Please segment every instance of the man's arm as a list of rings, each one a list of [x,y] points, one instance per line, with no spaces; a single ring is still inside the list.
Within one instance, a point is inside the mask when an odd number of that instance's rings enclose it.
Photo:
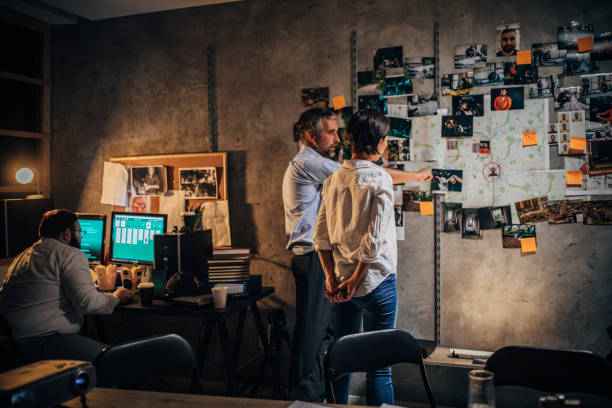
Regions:
[[[430,169],[424,168],[416,172],[406,171],[395,169],[385,168],[393,180],[393,184],[402,184],[408,182],[414,182],[427,181],[432,179],[432,173]]]

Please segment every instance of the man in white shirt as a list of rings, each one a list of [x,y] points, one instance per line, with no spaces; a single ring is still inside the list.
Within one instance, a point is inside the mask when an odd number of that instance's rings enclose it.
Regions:
[[[101,293],[96,289],[90,274],[86,257],[80,249],[82,231],[76,215],[68,210],[50,210],[44,214],[39,227],[39,240],[15,258],[0,289],[0,313],[9,323],[18,347],[27,360],[34,361],[45,359],[68,359],[93,361],[106,345],[78,334],[81,328],[85,314],[111,314],[116,304],[129,302],[133,296],[130,290],[118,289],[112,294]]]

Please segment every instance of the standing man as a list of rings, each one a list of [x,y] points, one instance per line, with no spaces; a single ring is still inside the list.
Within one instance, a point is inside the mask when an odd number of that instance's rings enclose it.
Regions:
[[[512,56],[516,55],[517,50],[516,49],[516,30],[514,29],[506,28],[501,32],[501,36],[500,40],[501,50],[496,53],[496,57],[508,56]]]
[[[330,323],[331,313],[331,303],[324,297],[325,287],[325,276],[318,255],[314,249],[313,232],[321,200],[322,183],[332,174],[341,167],[340,163],[330,160],[329,157],[333,156],[339,143],[337,117],[331,109],[313,108],[303,112],[294,127],[294,133],[299,136],[301,145],[300,150],[290,163],[285,173],[282,186],[287,244],[286,248],[292,251],[293,255],[291,265],[296,287],[296,322],[292,339],[290,385],[304,393],[302,397],[308,400],[320,402],[325,399],[325,388],[323,372],[323,355],[332,338]],[[392,177],[394,184],[415,181],[431,180],[432,176],[430,169],[422,169],[417,172],[409,172],[393,169],[385,169]]]
[[[78,334],[81,328],[85,314],[111,314],[116,304],[129,302],[132,297],[132,292],[122,288],[111,294],[99,292],[95,287],[89,271],[86,255],[79,249],[83,232],[75,214],[66,210],[53,210],[45,213],[39,227],[40,240],[17,256],[8,269],[8,273],[0,289],[0,313],[9,323],[18,347],[23,355],[31,362],[47,359],[65,359],[93,361],[106,345]]]

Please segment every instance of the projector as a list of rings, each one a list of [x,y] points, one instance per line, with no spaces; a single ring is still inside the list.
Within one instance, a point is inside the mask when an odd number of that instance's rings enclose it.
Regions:
[[[95,369],[91,362],[67,360],[44,360],[5,372],[0,374],[0,406],[12,408],[47,407],[53,407],[76,397],[83,396],[95,387],[96,377]]]

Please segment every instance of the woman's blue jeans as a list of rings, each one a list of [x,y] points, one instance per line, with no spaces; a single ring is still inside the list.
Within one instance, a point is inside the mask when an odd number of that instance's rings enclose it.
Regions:
[[[361,297],[354,297],[346,302],[332,303],[332,326],[335,338],[346,335],[360,333],[363,320],[363,332],[395,328],[397,311],[397,290],[395,274],[390,274],[373,292]],[[391,366],[386,368],[366,373],[366,399],[368,405],[378,406],[383,403],[394,404],[394,397],[391,376]],[[347,404],[351,374],[337,380],[333,387],[336,400],[338,404]],[[356,360],[360,356],[354,356]]]

